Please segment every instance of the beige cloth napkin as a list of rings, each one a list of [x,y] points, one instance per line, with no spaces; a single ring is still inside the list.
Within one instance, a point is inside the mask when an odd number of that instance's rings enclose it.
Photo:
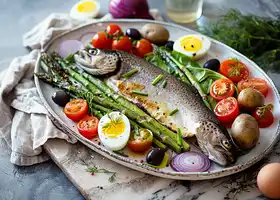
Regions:
[[[32,51],[28,55],[20,57],[14,59],[6,70],[0,73],[0,135],[10,146],[12,151],[10,161],[14,164],[24,166],[43,162],[49,159],[48,155],[43,152],[42,145],[50,138],[58,138],[63,139],[71,143],[77,142],[77,140],[65,134],[55,127],[47,116],[47,112],[41,102],[36,90],[33,78],[35,63],[41,49],[54,37],[77,26],[82,24],[81,21],[75,21],[70,18],[68,14],[55,13],[48,17],[23,36],[23,45],[32,49]],[[151,9],[151,15],[158,20],[163,20],[156,9]],[[110,14],[106,14],[102,19],[103,20],[112,18]],[[82,23],[87,23],[91,21],[97,21],[94,19],[89,21],[85,21]]]

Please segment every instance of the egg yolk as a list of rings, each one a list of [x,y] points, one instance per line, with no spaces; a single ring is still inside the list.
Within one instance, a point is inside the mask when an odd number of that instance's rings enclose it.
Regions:
[[[184,38],[183,38],[180,43],[182,47],[183,47],[185,51],[191,52],[195,52],[199,51],[202,47],[202,41],[196,37],[192,36],[188,36]]]
[[[115,138],[119,136],[124,132],[125,128],[125,123],[122,121],[118,121],[118,123],[113,122],[109,122],[104,126],[102,130],[103,130],[104,135],[109,137],[111,138]]]
[[[78,5],[77,8],[78,12],[89,12],[93,11],[96,7],[95,3],[93,2],[87,1],[89,2],[84,2]]]

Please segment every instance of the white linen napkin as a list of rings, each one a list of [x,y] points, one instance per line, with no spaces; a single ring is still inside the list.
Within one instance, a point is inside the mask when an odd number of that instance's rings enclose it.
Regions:
[[[22,166],[31,165],[49,160],[49,156],[43,152],[42,145],[50,138],[58,138],[63,139],[71,143],[77,142],[76,139],[65,134],[54,126],[46,114],[48,114],[41,102],[36,90],[33,78],[34,72],[34,66],[40,50],[54,37],[77,26],[78,24],[81,25],[81,21],[75,21],[70,18],[68,14],[56,13],[50,15],[44,20],[23,36],[23,45],[32,49],[32,51],[28,55],[16,58],[13,60],[8,68],[0,73],[0,135],[10,146],[12,151],[10,160],[13,164]],[[157,9],[152,9],[150,12],[153,17],[157,20],[163,20]],[[111,19],[112,15],[108,14],[101,19]],[[92,22],[96,20],[92,18]],[[89,21],[83,22],[88,23]]]

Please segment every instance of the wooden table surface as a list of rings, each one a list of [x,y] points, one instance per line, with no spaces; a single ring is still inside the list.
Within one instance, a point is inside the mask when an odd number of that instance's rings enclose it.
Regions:
[[[36,199],[49,200],[54,199],[65,200],[71,199],[75,200],[80,199],[85,199],[67,178],[61,170],[51,161],[33,166],[29,167],[17,167],[12,165],[9,161],[9,148],[4,141],[0,139],[0,199],[16,199],[27,200]],[[0,23],[2,27],[0,33],[0,70],[5,69],[8,65],[12,58],[28,53],[28,50],[22,47],[22,34],[29,30],[51,13],[56,12],[68,12],[76,0],[70,0],[66,1],[58,0],[50,0],[46,1],[40,0],[15,0],[11,1],[5,0],[0,0]],[[203,15],[196,23],[201,24],[205,24],[210,20],[214,20],[218,19],[220,15],[230,8],[235,8],[243,12],[276,18],[279,13],[280,7],[280,0],[236,0],[232,1],[224,0],[204,0]],[[169,21],[165,14],[165,10],[163,0],[149,0],[150,8],[158,8],[161,12],[165,20]],[[101,10],[102,14],[106,14],[109,0],[101,0]],[[278,87],[280,87],[279,80],[275,80],[277,75],[272,75],[272,77]],[[185,196],[185,199],[197,199],[201,196]],[[194,29],[197,25],[194,23],[185,25]],[[252,199],[266,199],[262,195]],[[186,190],[190,187],[190,183],[188,183]]]

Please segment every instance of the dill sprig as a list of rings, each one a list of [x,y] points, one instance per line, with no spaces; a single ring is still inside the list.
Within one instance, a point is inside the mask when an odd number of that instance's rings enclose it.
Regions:
[[[268,18],[252,15],[243,15],[238,11],[234,9],[231,9],[216,22],[210,23],[207,27],[203,26],[198,28],[201,32],[209,36],[226,44],[235,49],[249,58],[255,61],[260,67],[266,71],[276,72],[280,73],[280,20]]]
[[[111,175],[108,180],[110,181],[108,182],[112,182],[111,183],[115,181],[116,177],[116,172],[113,172],[106,169],[99,169],[96,167],[91,167],[87,169],[87,172],[90,172],[92,176],[93,175],[96,173],[102,173],[111,174]]]
[[[103,127],[103,129],[111,128],[112,126],[115,127],[122,123],[122,121],[121,117],[112,117],[110,112],[108,115],[108,117],[110,120],[110,122],[106,123]]]

